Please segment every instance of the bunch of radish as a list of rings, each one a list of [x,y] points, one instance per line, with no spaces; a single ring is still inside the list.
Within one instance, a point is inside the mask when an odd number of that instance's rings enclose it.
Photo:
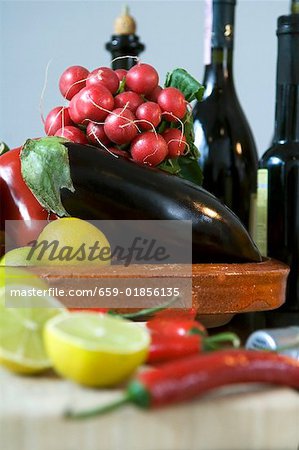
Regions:
[[[109,152],[119,155],[127,156],[137,162],[151,166],[156,166],[166,160],[180,157],[188,154],[189,145],[184,134],[184,123],[190,112],[189,103],[181,90],[173,86],[162,88],[159,84],[159,76],[155,68],[151,65],[140,62],[127,71],[123,69],[113,70],[107,67],[100,67],[90,72],[82,66],[72,66],[66,69],[62,74],[59,81],[59,88],[64,99],[69,101],[68,106],[58,106],[52,109],[47,116],[44,124],[46,134],[60,136],[77,143],[90,144],[106,148]]]
[[[124,156],[144,165],[157,166],[163,170],[189,180],[198,184],[202,183],[202,174],[198,162],[199,153],[194,143],[193,123],[190,102],[195,99],[201,101],[204,87],[184,69],[178,68],[167,74],[163,89],[159,84],[159,76],[154,66],[139,62],[128,71],[123,69],[113,70],[107,67],[100,67],[90,72],[82,66],[71,66],[62,73],[59,82],[60,91],[68,106],[59,106],[52,109],[44,122],[46,134],[60,136],[77,143],[94,145],[104,148],[111,154]]]

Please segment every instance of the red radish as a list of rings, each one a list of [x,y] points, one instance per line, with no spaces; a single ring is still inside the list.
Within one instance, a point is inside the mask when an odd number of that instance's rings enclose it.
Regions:
[[[157,103],[158,97],[161,91],[162,91],[162,87],[161,86],[157,86],[155,89],[146,96],[147,100]]]
[[[55,135],[56,131],[61,128],[65,126],[74,125],[74,124],[70,117],[69,112],[69,108],[60,106],[57,106],[50,111],[46,118],[44,126],[45,131],[47,135],[51,136]]]
[[[158,104],[153,102],[146,102],[139,106],[136,111],[136,115],[137,119],[148,121],[146,122],[138,122],[138,127],[139,125],[141,129],[146,130],[151,130],[154,128],[152,127],[157,127],[161,121],[161,110]]]
[[[138,94],[134,92],[130,91],[126,91],[128,92],[123,92],[115,96],[114,100],[114,104],[115,108],[122,108],[126,106],[127,104],[127,108],[135,114],[135,113],[137,109],[144,101],[142,97]]]
[[[122,108],[118,108],[114,110],[107,117],[104,124],[104,130],[108,138],[113,142],[120,145],[125,144],[131,142],[136,135],[138,130],[134,122],[136,119],[132,112],[128,109],[124,110]]]
[[[71,66],[66,69],[62,74],[59,81],[59,88],[61,93],[66,100],[71,100],[73,96],[79,92],[83,88],[86,86],[86,80],[90,72],[85,68],[81,66]]]
[[[114,106],[114,100],[110,91],[103,85],[99,85],[91,87],[86,87],[73,97],[69,106],[69,112],[72,120],[78,124],[86,124],[86,121],[92,121],[99,122],[103,121]]]
[[[72,142],[80,144],[87,144],[88,142],[86,135],[78,128],[73,126],[66,126],[66,127],[59,129],[55,134],[55,136],[58,136],[63,137],[67,139]]]
[[[139,94],[144,94],[144,95],[148,94],[154,90],[158,86],[159,78],[158,74],[154,67],[150,65],[142,63],[139,63],[131,68],[128,72],[126,76],[126,87],[131,90]]]
[[[162,162],[166,157],[168,152],[167,145],[163,137],[159,134],[148,131],[138,135],[131,143],[131,154],[134,161],[147,165],[152,166],[156,166]]]
[[[175,158],[183,154],[184,151],[186,147],[186,139],[185,137],[179,129],[174,128],[170,128],[165,130],[162,134],[162,135],[166,142],[168,146],[168,157],[171,158]]]
[[[119,87],[119,79],[116,73],[111,69],[107,67],[101,67],[92,71],[89,75],[86,82],[86,86],[89,87],[94,86],[98,86],[99,84],[103,84],[112,94],[116,93]]]
[[[168,112],[172,114],[164,114],[162,117],[171,122],[176,121],[176,117],[182,119],[185,115],[187,110],[186,101],[184,96],[181,91],[173,87],[163,88],[158,97],[158,103],[161,108],[163,112]]]
[[[97,146],[103,144],[106,146],[110,144],[111,144],[111,142],[106,135],[104,129],[104,125],[102,124],[98,124],[91,122],[89,122],[87,126],[86,133],[89,142]]]
[[[118,69],[114,70],[114,71],[118,77],[120,83],[122,81],[125,76],[126,78],[126,75],[128,71],[124,69]]]

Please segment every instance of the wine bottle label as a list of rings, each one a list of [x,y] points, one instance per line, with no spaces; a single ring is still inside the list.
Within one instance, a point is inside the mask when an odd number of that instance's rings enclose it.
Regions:
[[[257,192],[253,192],[255,193],[251,193],[250,198],[250,202],[249,221],[249,232],[250,234],[254,239],[256,227],[257,213]]]
[[[257,190],[256,213],[256,223],[255,232],[253,237],[262,255],[267,256],[267,239],[268,217],[268,169],[258,169]]]

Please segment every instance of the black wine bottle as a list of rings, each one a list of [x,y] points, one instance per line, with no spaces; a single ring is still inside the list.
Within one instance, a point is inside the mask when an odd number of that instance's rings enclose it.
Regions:
[[[291,313],[288,323],[299,323],[299,61],[298,57],[299,51],[299,14],[292,14],[279,17],[277,33],[278,39],[277,84],[276,88],[275,129],[273,145],[265,153],[260,160],[258,175],[257,210],[257,225],[255,237],[258,246],[263,254],[285,262],[291,267],[287,285],[286,302],[279,311],[280,315],[283,311]]]
[[[133,17],[129,13],[128,7],[126,7],[121,15],[115,20],[114,29],[114,33],[112,36],[110,41],[106,43],[106,48],[111,54],[111,65],[113,69],[129,69],[136,64],[138,55],[145,49],[145,45],[140,42],[139,38],[136,34],[136,23]]]
[[[233,55],[235,0],[211,0],[207,2],[206,27],[206,55],[204,80],[205,92],[203,101],[196,104],[193,111],[194,121],[195,143],[201,154],[199,162],[202,168],[204,177],[203,186],[219,198],[238,215],[246,227],[251,229],[250,216],[252,202],[256,193],[256,176],[258,165],[258,157],[253,137],[249,126],[238,99],[235,88],[233,77]]]

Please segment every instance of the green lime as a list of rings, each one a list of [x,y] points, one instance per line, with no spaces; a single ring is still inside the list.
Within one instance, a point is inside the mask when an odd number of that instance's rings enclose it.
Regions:
[[[44,296],[41,301],[44,307],[38,308],[34,307],[35,298],[29,297],[22,297],[22,307],[12,308],[6,307],[5,304],[9,299],[10,294],[8,290],[4,288],[0,288],[0,363],[9,369],[17,373],[28,374],[38,373],[51,367],[51,363],[45,350],[43,339],[43,332],[44,326],[48,320],[59,314],[65,313],[65,310],[57,300],[49,296]]]
[[[0,262],[0,266],[29,266],[35,264],[32,260],[27,258],[30,253],[29,252],[33,249],[29,246],[25,246],[25,247],[16,248],[7,252],[1,259]]]

